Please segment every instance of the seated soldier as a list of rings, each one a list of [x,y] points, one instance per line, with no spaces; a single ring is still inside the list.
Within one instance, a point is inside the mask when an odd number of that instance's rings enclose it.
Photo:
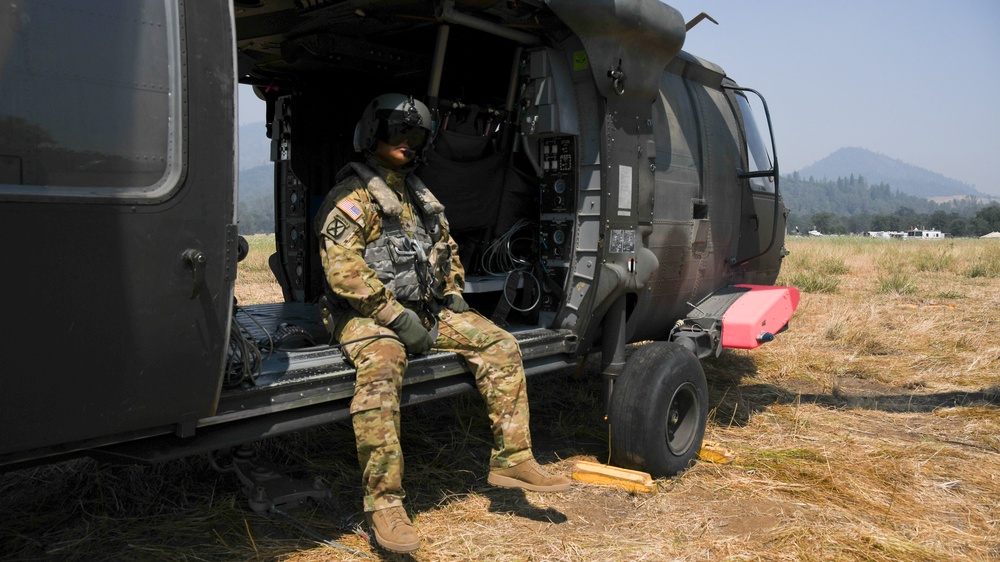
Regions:
[[[337,183],[325,199],[317,215],[317,233],[328,290],[323,305],[324,322],[358,372],[350,408],[363,475],[364,511],[378,543],[389,550],[408,553],[419,548],[419,537],[403,506],[403,459],[399,441],[400,411],[399,398],[408,354],[422,354],[432,349],[459,353],[467,362],[486,404],[494,436],[488,483],[495,485],[544,492],[569,490],[569,479],[546,472],[532,457],[525,377],[519,348],[514,337],[469,308],[462,296],[464,272],[441,205],[412,171],[430,132],[431,115],[424,104],[400,93],[378,96],[366,108],[355,130],[355,150],[363,154],[365,163],[351,163],[338,172]]]

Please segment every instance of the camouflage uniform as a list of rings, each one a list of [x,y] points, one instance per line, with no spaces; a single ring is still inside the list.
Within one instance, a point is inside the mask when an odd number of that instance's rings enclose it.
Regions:
[[[507,468],[531,459],[528,404],[521,355],[515,338],[474,311],[458,313],[434,303],[449,295],[461,295],[465,273],[458,259],[457,246],[447,230],[447,221],[440,215],[441,231],[429,258],[433,273],[430,292],[422,301],[400,302],[365,259],[367,247],[377,244],[383,233],[384,209],[372,192],[381,177],[403,209],[398,218],[406,234],[421,229],[429,208],[444,210],[414,175],[388,169],[369,157],[367,170],[378,174],[366,184],[355,169],[346,168],[337,175],[342,178],[325,199],[317,215],[321,257],[330,291],[324,310],[324,322],[358,372],[350,409],[363,476],[365,512],[401,505],[405,494],[402,487],[403,459],[399,441],[400,411],[399,397],[407,362],[406,349],[387,326],[407,307],[418,312],[427,328],[431,328],[434,321],[427,304],[437,311],[438,334],[432,349],[456,352],[465,359],[486,402],[495,441],[490,462],[491,468]]]

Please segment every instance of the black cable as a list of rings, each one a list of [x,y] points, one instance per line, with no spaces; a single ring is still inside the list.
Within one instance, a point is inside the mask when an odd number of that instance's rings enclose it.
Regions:
[[[254,384],[262,369],[263,358],[257,346],[250,341],[239,322],[234,320],[235,326],[231,329],[230,334],[225,381],[227,387],[238,386],[249,379],[250,384]]]
[[[379,339],[383,338],[394,339],[398,341],[402,344],[402,340],[396,335],[378,334],[379,335],[368,336],[344,342],[339,342],[342,348],[346,345],[362,342],[363,341]]]

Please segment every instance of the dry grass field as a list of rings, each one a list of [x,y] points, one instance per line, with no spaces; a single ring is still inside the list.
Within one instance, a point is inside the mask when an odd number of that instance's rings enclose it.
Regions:
[[[643,495],[578,482],[569,492],[549,495],[495,489],[485,484],[489,431],[480,398],[471,394],[403,410],[403,441],[407,457],[408,508],[419,527],[424,546],[411,559],[431,561],[652,560],[1000,560],[1000,240],[884,241],[849,238],[796,239],[787,242],[790,253],[779,282],[799,286],[804,294],[789,331],[757,350],[726,353],[704,364],[709,383],[711,413],[706,437],[735,451],[735,461],[725,465],[700,462],[676,478],[658,481],[658,491]],[[408,558],[373,549],[353,530],[360,516],[360,480],[349,423],[340,423],[259,444],[260,456],[305,475],[320,475],[335,493],[330,506],[293,513],[298,520],[358,554],[321,544],[288,522],[250,513],[235,477],[215,473],[201,457],[151,466],[116,466],[81,460],[0,475],[0,557],[6,560],[277,560],[293,562]],[[532,378],[529,390],[536,455],[568,475],[576,460],[607,461],[598,357],[591,357],[579,368]],[[270,239],[257,237],[250,258],[241,264],[238,294],[241,304],[281,299],[263,265]]]

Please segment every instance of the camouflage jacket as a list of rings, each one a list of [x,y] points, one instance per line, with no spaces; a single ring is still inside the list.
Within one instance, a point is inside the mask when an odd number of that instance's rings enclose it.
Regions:
[[[442,299],[449,294],[461,294],[464,283],[464,271],[458,257],[457,245],[451,237],[443,213],[444,208],[415,175],[390,170],[370,161],[371,167],[355,163],[345,166],[337,175],[337,183],[324,200],[317,214],[317,233],[320,243],[320,255],[333,306],[347,304],[363,316],[374,318],[382,326],[388,325],[402,312],[404,304],[412,307],[419,303]]]

